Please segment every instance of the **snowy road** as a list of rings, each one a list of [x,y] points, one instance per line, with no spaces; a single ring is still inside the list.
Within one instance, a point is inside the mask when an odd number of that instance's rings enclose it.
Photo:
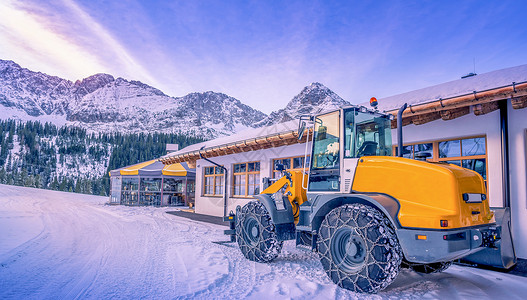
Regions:
[[[222,234],[224,227],[196,222],[166,214],[167,208],[104,206],[106,198],[100,197],[0,185],[0,299],[92,299],[125,298],[170,299],[175,298],[216,299],[443,299],[522,299],[527,293],[527,278],[484,270],[454,266],[442,274],[422,275],[404,269],[390,287],[376,295],[360,295],[341,289],[332,284],[323,271],[316,255],[295,248],[293,242],[286,243],[281,256],[271,264],[258,264],[245,260],[237,248],[218,245],[211,242],[226,239]]]

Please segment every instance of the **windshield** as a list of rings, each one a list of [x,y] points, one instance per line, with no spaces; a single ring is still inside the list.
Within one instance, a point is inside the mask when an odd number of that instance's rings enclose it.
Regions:
[[[364,156],[392,156],[391,131],[391,121],[385,116],[367,112],[361,112],[356,107],[345,111],[345,158],[358,158]]]
[[[308,187],[309,191],[338,191],[340,188],[340,136],[339,132],[340,128],[340,112],[338,111],[317,117],[315,121],[315,128],[313,142],[312,162],[309,179],[309,183]]]
[[[318,117],[315,124],[315,129],[313,150],[312,163],[312,169],[316,169],[339,168],[339,111],[324,115]]]

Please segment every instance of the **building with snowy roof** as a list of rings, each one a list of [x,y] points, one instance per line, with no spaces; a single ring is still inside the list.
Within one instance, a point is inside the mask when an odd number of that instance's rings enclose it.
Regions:
[[[403,114],[404,156],[410,158],[426,155],[429,161],[450,163],[474,170],[484,178],[491,207],[511,207],[513,236],[518,257],[527,259],[527,109],[527,64],[456,80],[399,95],[379,99],[379,109],[395,115],[404,102],[410,106]],[[167,164],[185,162],[196,167],[196,212],[211,215],[220,216],[251,200],[251,196],[262,190],[266,179],[276,177],[276,164],[281,163],[290,169],[302,170],[309,160],[304,160],[304,154],[309,152],[310,143],[306,143],[306,137],[299,141],[297,137],[298,122],[293,121],[262,128],[249,130],[228,137],[224,137],[190,146],[162,157],[160,161]],[[392,140],[397,141],[396,121],[392,120]],[[226,191],[227,201],[223,202],[223,195]]]
[[[114,204],[129,205],[133,206],[138,205],[165,206],[193,206],[194,200],[195,172],[185,162],[166,165],[156,160],[152,160],[110,171],[111,184],[110,203]]]

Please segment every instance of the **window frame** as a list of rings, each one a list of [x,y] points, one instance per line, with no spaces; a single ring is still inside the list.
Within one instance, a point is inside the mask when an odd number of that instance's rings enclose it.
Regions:
[[[294,166],[294,159],[297,158],[302,158],[302,159],[304,166],[301,168],[297,168],[291,167],[293,168],[286,169],[286,171],[301,171],[306,172],[309,170],[306,166],[306,161],[308,166],[309,165],[311,161],[311,155],[307,155],[307,160],[306,160],[304,155],[299,155],[301,156],[295,156],[279,158],[272,159],[272,174],[271,178],[279,178],[274,175],[281,172],[276,170],[275,171],[276,165],[276,161],[290,160],[290,166]]]
[[[258,175],[258,178],[255,183],[251,184],[255,187],[260,187],[260,182],[261,162],[259,161],[248,161],[250,162],[236,163],[232,165],[232,185],[231,194],[233,198],[253,198],[253,195],[248,195],[249,189],[249,175]],[[245,176],[245,180],[244,184],[245,190],[245,195],[239,195],[235,194],[236,188],[238,186],[242,186],[242,184],[236,184],[235,177],[238,176]],[[258,171],[248,171],[248,165],[252,163],[258,163]],[[245,165],[245,172],[235,172],[235,165]]]
[[[469,136],[454,138],[442,139],[425,141],[403,144],[403,146],[412,146],[422,144],[428,144],[432,143],[432,147],[433,153],[432,157],[426,159],[427,161],[432,162],[443,162],[448,163],[448,161],[460,161],[461,167],[464,160],[481,159],[485,159],[485,166],[486,178],[484,178],[485,183],[487,183],[488,177],[488,143],[486,135],[472,135],[474,136]],[[485,154],[475,155],[463,156],[463,150],[462,141],[468,139],[474,139],[476,138],[483,138],[485,141]],[[460,156],[450,157],[439,157],[439,144],[442,142],[447,142],[450,141],[459,141],[460,146]],[[397,156],[397,150],[398,145],[393,145],[393,156]],[[409,159],[414,159],[415,151],[415,147],[412,147],[411,158]]]
[[[215,166],[206,166],[202,168],[203,170],[203,179],[204,177],[202,188],[203,186],[202,192],[202,196],[211,197],[223,197],[224,190],[225,180],[223,180],[223,184],[219,184],[221,183],[221,178],[224,178],[224,171],[221,167]],[[206,193],[207,189],[207,186],[212,186],[212,194],[208,194]],[[212,174],[206,174],[206,169],[210,169],[208,168],[212,168],[213,170]],[[207,178],[212,178],[212,185],[207,185]],[[216,190],[217,186],[222,187],[219,194],[216,194]],[[217,173],[216,170],[217,169],[221,170],[221,173]]]

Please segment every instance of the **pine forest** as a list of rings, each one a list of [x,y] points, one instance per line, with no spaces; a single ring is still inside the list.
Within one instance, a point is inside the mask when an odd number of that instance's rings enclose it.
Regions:
[[[180,148],[203,141],[202,138],[177,134],[158,133],[138,134],[106,133],[89,133],[80,127],[68,126],[59,127],[50,123],[31,122],[23,122],[12,120],[2,120],[0,124],[0,183],[5,184],[107,196],[109,192],[109,171],[115,169],[157,158],[166,154],[166,144],[179,144]]]

